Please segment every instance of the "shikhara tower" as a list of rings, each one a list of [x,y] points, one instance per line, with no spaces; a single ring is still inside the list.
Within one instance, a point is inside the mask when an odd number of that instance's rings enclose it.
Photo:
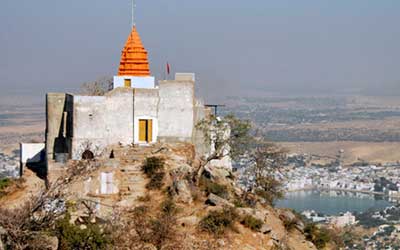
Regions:
[[[120,67],[119,65],[118,76],[114,76],[114,81],[113,88],[123,87],[140,88],[155,88],[155,78],[150,75],[150,68],[148,58],[148,54],[147,50],[143,46],[142,42],[137,30],[136,26],[133,26],[132,30],[126,42],[121,54]]]

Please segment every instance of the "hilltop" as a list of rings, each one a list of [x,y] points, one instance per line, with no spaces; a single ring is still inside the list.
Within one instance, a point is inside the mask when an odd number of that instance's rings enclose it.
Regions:
[[[7,245],[12,237],[20,237],[27,245],[44,244],[51,249],[70,249],[77,237],[82,236],[82,232],[95,235],[90,249],[132,249],[279,249],[316,249],[312,243],[306,240],[303,234],[304,226],[291,211],[274,208],[255,196],[243,200],[244,192],[235,185],[235,173],[226,168],[207,168],[198,183],[193,180],[200,163],[192,144],[159,144],[143,147],[114,145],[112,157],[86,161],[70,161],[67,166],[53,166],[49,192],[43,186],[37,189],[36,194],[29,194],[22,189],[16,194],[10,193],[0,200],[2,207],[20,202],[19,210],[7,214],[19,213],[18,222],[11,226],[4,222],[6,213],[2,213],[1,226],[5,225],[16,231],[11,234],[10,229],[1,231],[3,244]],[[36,177],[26,172],[25,183],[31,183]],[[24,225],[25,222],[36,223],[35,227]],[[41,199],[39,207],[34,206]],[[30,238],[36,234],[35,241]],[[28,210],[35,207],[34,212]],[[71,237],[71,232],[77,236]]]

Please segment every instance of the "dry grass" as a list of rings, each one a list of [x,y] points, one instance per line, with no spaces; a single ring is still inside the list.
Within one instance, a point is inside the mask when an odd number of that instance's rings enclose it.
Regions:
[[[324,156],[335,157],[339,150],[342,149],[345,151],[344,156],[344,160],[345,164],[350,164],[356,162],[358,158],[376,163],[394,162],[400,160],[400,142],[344,142],[341,141],[337,142],[313,142],[279,143],[281,145],[286,148],[292,153],[300,153],[315,154]]]

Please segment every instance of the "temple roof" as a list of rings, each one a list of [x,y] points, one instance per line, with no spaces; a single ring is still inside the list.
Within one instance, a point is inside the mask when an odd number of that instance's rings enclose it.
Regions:
[[[125,46],[122,52],[119,70],[118,75],[121,76],[150,76],[150,72],[148,59],[147,52],[143,45],[140,37],[137,31],[135,26],[134,26],[131,33],[128,38],[126,42]]]

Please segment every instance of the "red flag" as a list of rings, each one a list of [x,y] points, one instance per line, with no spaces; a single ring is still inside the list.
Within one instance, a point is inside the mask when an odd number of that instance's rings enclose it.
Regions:
[[[170,72],[170,65],[167,61],[167,66],[166,64],[167,69],[167,73],[169,76]]]

